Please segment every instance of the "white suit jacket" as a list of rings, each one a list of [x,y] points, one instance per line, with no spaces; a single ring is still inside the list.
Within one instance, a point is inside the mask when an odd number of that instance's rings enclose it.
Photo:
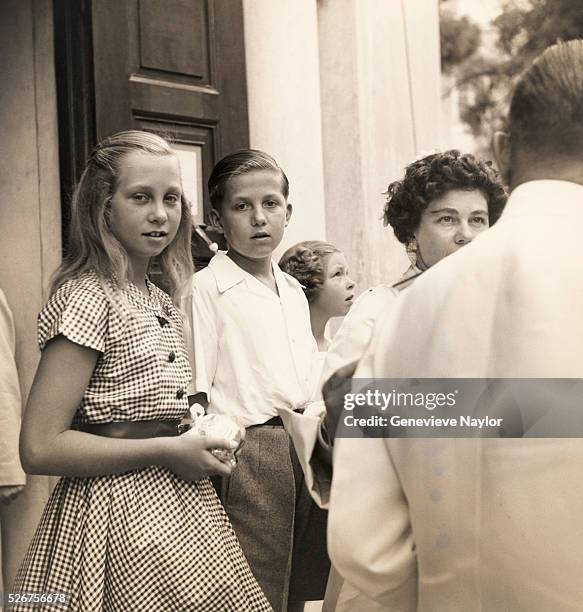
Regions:
[[[332,561],[346,579],[391,611],[505,611],[552,612],[583,610],[583,438],[543,438],[539,439],[336,439],[329,522],[329,543]],[[433,266],[402,295],[394,312],[380,319],[356,377],[525,377],[583,377],[583,187],[563,181],[535,181],[516,187],[499,222],[470,245]]]

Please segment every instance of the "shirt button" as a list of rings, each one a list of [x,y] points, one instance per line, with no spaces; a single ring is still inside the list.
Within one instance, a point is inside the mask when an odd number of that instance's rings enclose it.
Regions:
[[[176,398],[180,400],[181,399],[183,398],[185,394],[185,390],[183,389],[179,389],[176,394]]]
[[[173,351],[171,351],[168,356],[168,361],[171,363],[175,361],[176,357],[175,352]]]

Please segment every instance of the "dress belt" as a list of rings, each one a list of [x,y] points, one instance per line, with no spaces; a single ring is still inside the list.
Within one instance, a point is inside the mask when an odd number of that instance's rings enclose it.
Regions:
[[[82,423],[74,425],[73,429],[87,433],[102,436],[114,438],[137,439],[144,439],[158,437],[167,437],[180,435],[188,430],[190,426],[181,422],[180,420],[148,420],[144,421],[133,421],[115,422],[95,424],[91,423]]]

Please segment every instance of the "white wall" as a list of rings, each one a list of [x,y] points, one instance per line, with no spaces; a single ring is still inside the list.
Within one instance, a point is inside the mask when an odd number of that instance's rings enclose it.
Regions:
[[[27,396],[37,365],[39,353],[36,337],[36,317],[46,298],[45,290],[50,275],[60,261],[60,217],[57,121],[52,42],[52,0],[4,0],[0,5],[0,123],[0,216],[2,220],[2,238],[0,242],[0,282],[14,315],[17,341],[16,354],[23,398]],[[9,581],[17,569],[38,521],[49,492],[48,478],[29,476],[26,491],[8,506],[0,509],[3,538],[3,570]]]
[[[300,240],[326,238],[344,250],[360,290],[381,282],[394,282],[409,264],[402,247],[380,221],[387,185],[401,176],[405,165],[423,151],[441,147],[441,117],[438,0],[244,0],[245,36],[251,146],[266,150],[278,160],[290,178],[294,216],[280,250]]]
[[[294,207],[293,216],[281,246],[276,253],[281,254],[285,248],[301,240],[326,238],[321,128],[317,9],[315,0],[244,0],[244,11],[250,139],[250,147],[262,149],[274,156],[286,173],[290,181],[290,200]]]
[[[401,177],[404,167],[422,151],[440,146],[441,116],[438,15],[436,0],[321,0],[318,4],[324,164],[328,239],[344,251],[361,291],[374,284],[396,281],[409,264],[403,248],[380,220],[384,201],[383,193],[391,181]]]

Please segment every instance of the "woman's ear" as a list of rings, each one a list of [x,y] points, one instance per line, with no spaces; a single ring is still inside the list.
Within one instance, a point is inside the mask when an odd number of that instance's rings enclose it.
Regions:
[[[495,160],[504,181],[508,184],[510,183],[511,149],[510,135],[506,132],[496,131],[492,139],[492,147]]]
[[[286,213],[285,228],[288,225],[292,215],[293,209],[293,208],[292,204],[288,202],[286,206]]]
[[[209,219],[211,227],[216,231],[222,234],[224,233],[220,217],[220,213],[216,208],[212,208],[209,213]]]

